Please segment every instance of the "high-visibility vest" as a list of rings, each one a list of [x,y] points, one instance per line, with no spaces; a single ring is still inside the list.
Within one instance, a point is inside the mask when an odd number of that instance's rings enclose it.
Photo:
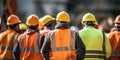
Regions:
[[[104,33],[101,33],[101,31],[91,26],[88,26],[83,29],[79,31],[79,35],[84,43],[86,47],[86,55],[84,60],[104,60],[108,58],[109,58],[109,57],[111,53],[111,47],[110,43],[108,39]]]
[[[103,41],[102,50],[86,50],[86,53],[85,58],[96,58],[107,60],[107,58],[105,56],[106,52],[105,51],[105,36],[104,32],[102,32],[103,36]],[[86,59],[86,60],[87,60],[88,59]]]
[[[11,30],[8,30],[6,31],[2,33],[1,32],[0,39],[0,60],[14,60],[14,57],[13,52],[12,52],[17,38],[18,36],[16,32]]]
[[[51,45],[51,50],[49,59],[52,60],[76,60],[76,55],[75,42],[75,32],[70,30],[71,29],[57,29],[53,31],[52,32],[50,37]]]
[[[43,60],[42,56],[40,52],[40,42],[39,44],[40,40],[40,33],[36,33],[38,32],[34,33],[31,35],[26,34],[26,33],[20,36],[20,40],[17,41],[19,41],[20,51],[20,60]]]
[[[109,58],[111,60],[120,60],[120,32],[119,31],[115,31],[111,33],[108,35],[111,45],[112,49],[112,52]]]

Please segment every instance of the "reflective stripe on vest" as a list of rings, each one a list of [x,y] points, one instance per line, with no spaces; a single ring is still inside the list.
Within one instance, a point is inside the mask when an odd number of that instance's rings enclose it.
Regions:
[[[76,32],[72,31],[71,32],[70,45],[70,47],[58,47],[54,46],[56,45],[55,35],[55,31],[52,31],[52,35],[51,36],[52,40],[50,41],[52,41],[52,45],[51,50],[54,51],[60,51],[71,50],[75,50],[75,46],[74,39],[75,33]]]
[[[110,58],[120,58],[120,51],[114,51],[111,53],[112,54],[112,56],[110,56]],[[115,55],[114,57],[113,55]],[[117,55],[116,55],[117,54]],[[118,56],[119,55],[119,56]]]
[[[90,53],[97,54],[104,54],[104,52],[103,51],[93,50],[87,50],[86,53]]]
[[[119,54],[120,56],[120,51],[113,51],[112,54]]]
[[[21,51],[22,53],[26,51],[35,52],[40,52],[39,49],[38,45],[40,36],[40,33],[38,33],[36,40],[36,44],[35,48],[28,48],[24,47],[24,38],[23,34],[20,38],[22,45],[22,50]]]
[[[104,55],[104,52],[103,51],[93,50],[87,50],[86,53],[97,54],[103,54]],[[106,57],[101,55],[86,55],[85,58],[102,58],[102,59]]]
[[[1,46],[0,49],[3,50],[11,50],[11,52],[13,48],[13,44],[15,36],[17,33],[14,33],[10,41],[10,43],[8,47],[5,47]]]
[[[120,60],[120,56],[110,56],[110,59],[118,59],[119,58]]]
[[[12,59],[5,59],[7,58],[1,59],[0,57],[0,60],[14,60]]]
[[[105,56],[97,55],[86,55],[85,58],[99,58],[103,59],[104,57]]]

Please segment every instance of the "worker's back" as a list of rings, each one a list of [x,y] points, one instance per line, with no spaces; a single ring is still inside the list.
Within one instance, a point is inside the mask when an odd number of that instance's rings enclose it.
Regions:
[[[21,52],[20,56],[20,60],[42,60],[42,57],[40,51],[40,36],[38,32],[35,32],[30,34],[25,32],[23,35],[22,34],[20,38],[19,39],[21,40],[18,40],[19,42]]]
[[[111,45],[112,49],[112,53],[110,59],[120,60],[120,52],[119,54],[120,50],[120,32],[119,31],[115,31],[111,33],[110,32],[109,38]]]
[[[45,40],[43,45],[41,49],[41,51],[43,55],[46,60],[83,60],[85,55],[85,46],[80,38],[78,33],[76,31],[70,30],[69,23],[70,21],[69,14],[64,11],[63,11],[59,13],[58,14],[56,19],[57,21],[57,25],[56,25],[54,30],[50,32],[45,36]]]
[[[18,36],[18,35],[15,31],[11,30],[8,30],[0,34],[0,59],[13,59],[14,58],[12,50],[13,50],[16,40],[16,39]]]
[[[103,35],[102,31],[100,31],[93,27],[89,26],[87,27],[86,27],[80,31],[79,30],[79,34],[82,40],[86,46],[86,53],[85,60],[92,59],[93,60],[97,60],[95,59],[100,60],[104,60],[105,56],[107,59],[110,55],[111,51],[111,47],[109,41],[106,37],[107,36]]]
[[[86,53],[85,60],[105,60],[109,57],[111,52],[111,48],[110,43],[106,36],[103,32],[98,30],[97,27],[98,29],[98,24],[95,17],[92,13],[86,13],[83,17],[83,18],[81,22],[82,23],[84,28],[83,29],[79,31],[79,35],[86,46]]]
[[[76,55],[75,46],[75,39],[74,41],[75,37],[74,39],[75,35],[75,34],[72,33],[75,33],[70,31],[70,29],[62,29],[64,30],[60,29],[56,29],[50,38],[53,38],[49,40],[51,40],[51,50],[52,48],[51,55],[53,56],[50,56],[50,59],[64,59],[62,60],[67,59],[74,59],[72,60],[76,59]],[[72,36],[71,33],[74,34]],[[55,50],[57,49],[60,51]],[[72,39],[71,40],[71,38],[72,38]],[[65,50],[65,48],[66,48],[66,49]]]
[[[93,27],[89,27],[84,29],[80,31],[79,30],[79,34],[85,44],[87,48],[85,49],[89,50],[87,49],[94,50],[101,50],[102,52],[102,48],[103,38],[102,32],[98,30]],[[95,46],[95,44],[96,44],[96,45]]]
[[[109,59],[112,60],[120,60],[120,15],[118,15],[115,20],[114,22],[115,22],[114,28],[112,29],[114,29],[108,36],[109,39],[111,44],[112,50],[112,51],[111,55]]]

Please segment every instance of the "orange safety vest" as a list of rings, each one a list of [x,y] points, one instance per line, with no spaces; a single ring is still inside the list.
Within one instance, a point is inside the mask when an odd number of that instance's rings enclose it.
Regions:
[[[29,35],[25,33],[19,37],[21,38],[19,39],[18,40],[20,48],[20,60],[43,60],[42,56],[40,52],[40,42],[39,44],[40,40],[40,33],[36,33],[38,32],[34,33],[31,35]]]
[[[70,30],[71,29],[57,29],[53,31],[52,32],[50,37],[51,45],[51,50],[49,59],[52,60],[76,60],[76,56],[75,43],[75,32]]]
[[[111,55],[109,59],[112,60],[120,60],[120,32],[119,31],[115,31],[111,33],[110,32],[109,39],[111,44],[112,50],[112,51]]]
[[[19,33],[18,35],[15,31],[11,30],[8,30],[0,34],[0,60],[14,60],[14,56],[12,50],[13,52],[13,48],[16,42],[17,37],[18,39]]]
[[[110,57],[110,60],[120,60],[120,51],[115,50],[117,51],[113,50]]]

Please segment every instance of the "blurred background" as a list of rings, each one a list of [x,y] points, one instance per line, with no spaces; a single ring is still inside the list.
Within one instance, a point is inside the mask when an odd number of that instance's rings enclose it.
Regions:
[[[72,26],[76,26],[80,28],[81,28],[81,24],[80,22],[82,18],[83,14],[90,12],[94,14],[95,15],[97,20],[100,25],[104,27],[104,28],[109,30],[108,26],[109,27],[113,26],[113,22],[116,16],[120,14],[120,0],[0,0],[0,15],[2,24],[3,26],[6,22],[7,17],[11,14],[15,14],[18,15],[19,18],[24,22],[25,22],[27,17],[32,14],[35,14],[39,16],[40,18],[47,14],[52,15],[54,17],[56,17],[57,13],[61,11],[65,11],[69,13],[71,18],[71,22],[70,25]]]

